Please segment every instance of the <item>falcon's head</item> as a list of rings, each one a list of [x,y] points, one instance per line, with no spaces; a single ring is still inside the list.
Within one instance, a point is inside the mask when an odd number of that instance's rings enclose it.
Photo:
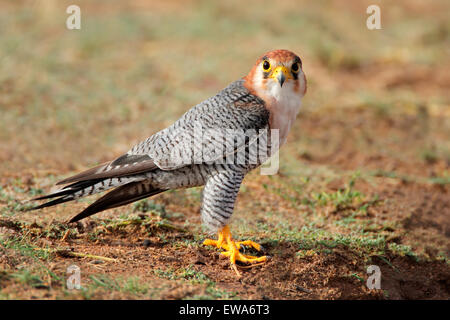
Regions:
[[[244,79],[246,80],[245,85],[251,92],[262,98],[266,101],[271,101],[278,102],[286,99],[290,100],[297,99],[300,104],[300,100],[306,92],[306,79],[302,69],[302,60],[294,53],[287,50],[275,50],[266,53],[258,59],[255,65],[249,73]]]

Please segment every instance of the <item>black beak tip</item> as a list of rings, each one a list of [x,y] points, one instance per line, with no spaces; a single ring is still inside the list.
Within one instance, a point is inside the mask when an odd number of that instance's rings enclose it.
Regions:
[[[284,74],[280,74],[282,75],[278,76],[278,82],[280,83],[280,87],[282,87],[285,81],[285,77]]]

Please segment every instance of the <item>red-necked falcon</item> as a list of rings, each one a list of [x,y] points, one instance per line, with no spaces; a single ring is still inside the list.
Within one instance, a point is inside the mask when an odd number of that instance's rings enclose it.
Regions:
[[[229,257],[232,268],[239,274],[236,265],[236,260],[249,265],[266,261],[266,256],[258,257],[240,254],[240,246],[250,246],[260,251],[260,245],[252,241],[233,241],[228,225],[242,180],[247,173],[260,165],[277,150],[285,142],[289,131],[296,118],[303,97],[306,92],[306,79],[302,69],[302,61],[296,54],[287,50],[275,50],[262,55],[247,75],[231,84],[214,96],[200,103],[189,110],[170,126],[154,134],[114,160],[98,166],[61,181],[57,184],[66,186],[51,194],[34,199],[39,200],[57,198],[32,209],[38,209],[77,199],[107,190],[113,189],[68,221],[74,222],[104,210],[121,206],[173,189],[204,186],[201,214],[203,224],[212,232],[218,232],[218,240],[205,239],[204,244],[223,249],[222,255]],[[271,135],[262,133],[277,132],[276,142]]]

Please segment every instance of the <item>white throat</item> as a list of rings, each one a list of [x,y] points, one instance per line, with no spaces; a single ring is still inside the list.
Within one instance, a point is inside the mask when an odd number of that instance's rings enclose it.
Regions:
[[[301,105],[302,94],[294,91],[294,81],[286,81],[282,87],[276,81],[270,81],[267,85],[266,96],[272,100],[268,107],[270,112],[270,129],[279,129],[280,146],[285,143],[289,132],[292,126],[295,121]]]

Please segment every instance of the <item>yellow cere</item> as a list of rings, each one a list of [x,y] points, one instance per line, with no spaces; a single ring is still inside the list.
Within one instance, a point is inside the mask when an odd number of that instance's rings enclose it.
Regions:
[[[275,70],[271,73],[270,78],[278,79],[277,78],[279,73],[284,73],[285,78],[288,79],[293,79],[292,75],[291,74],[285,66],[279,66],[274,69]]]

